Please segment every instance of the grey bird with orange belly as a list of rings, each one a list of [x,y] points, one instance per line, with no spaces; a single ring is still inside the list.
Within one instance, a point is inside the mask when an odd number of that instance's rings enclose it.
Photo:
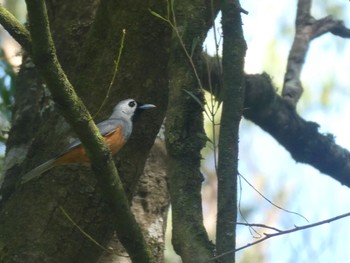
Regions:
[[[133,121],[138,114],[144,110],[154,108],[154,104],[145,104],[138,102],[133,99],[128,99],[121,101],[114,107],[112,115],[106,120],[101,122],[97,126],[106,143],[114,156],[122,148],[129,138],[132,132],[133,126]],[[76,139],[58,156],[38,166],[24,175],[21,182],[25,183],[37,177],[56,166],[77,163],[84,164],[89,164],[90,161],[80,140]]]

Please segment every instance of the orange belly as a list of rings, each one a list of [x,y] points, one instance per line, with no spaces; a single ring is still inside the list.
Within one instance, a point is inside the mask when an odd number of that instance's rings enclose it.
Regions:
[[[79,146],[73,148],[66,153],[59,157],[56,161],[56,165],[62,165],[66,164],[79,163],[87,165],[90,164],[90,159],[89,159],[83,146],[79,144]],[[112,153],[112,155],[114,155],[119,152],[119,150],[123,147],[126,142],[123,138],[122,131],[121,127],[118,127],[117,129],[105,135],[104,138],[105,142],[109,148]]]

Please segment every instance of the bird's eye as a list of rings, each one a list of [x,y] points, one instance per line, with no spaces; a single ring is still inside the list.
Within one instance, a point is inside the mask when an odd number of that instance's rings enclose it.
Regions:
[[[133,108],[136,104],[136,102],[134,101],[130,101],[132,102],[129,102],[128,106],[129,104],[129,107]]]

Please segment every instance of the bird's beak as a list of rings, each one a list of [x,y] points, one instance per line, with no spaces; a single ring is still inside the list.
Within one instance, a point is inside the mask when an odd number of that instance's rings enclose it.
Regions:
[[[157,107],[156,106],[152,104],[148,104],[138,103],[138,109],[144,110],[149,109]]]

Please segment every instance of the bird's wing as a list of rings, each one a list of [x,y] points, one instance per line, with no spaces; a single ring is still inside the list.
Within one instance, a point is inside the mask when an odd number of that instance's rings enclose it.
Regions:
[[[125,126],[125,122],[123,119],[117,118],[113,118],[104,121],[98,124],[97,125],[98,128],[102,136],[105,136],[110,133],[116,130],[117,127],[123,127]]]
[[[116,130],[117,127],[119,126],[123,126],[124,122],[122,119],[112,118],[114,119],[108,119],[97,124],[97,126],[102,136],[105,136]],[[66,153],[70,150],[81,145],[81,141],[78,139],[73,140],[60,155],[62,155]]]
[[[46,162],[38,166],[27,173],[21,178],[21,183],[23,184],[33,179],[38,177],[46,171],[47,171],[56,166],[56,162],[55,164],[56,159],[51,159]]]

